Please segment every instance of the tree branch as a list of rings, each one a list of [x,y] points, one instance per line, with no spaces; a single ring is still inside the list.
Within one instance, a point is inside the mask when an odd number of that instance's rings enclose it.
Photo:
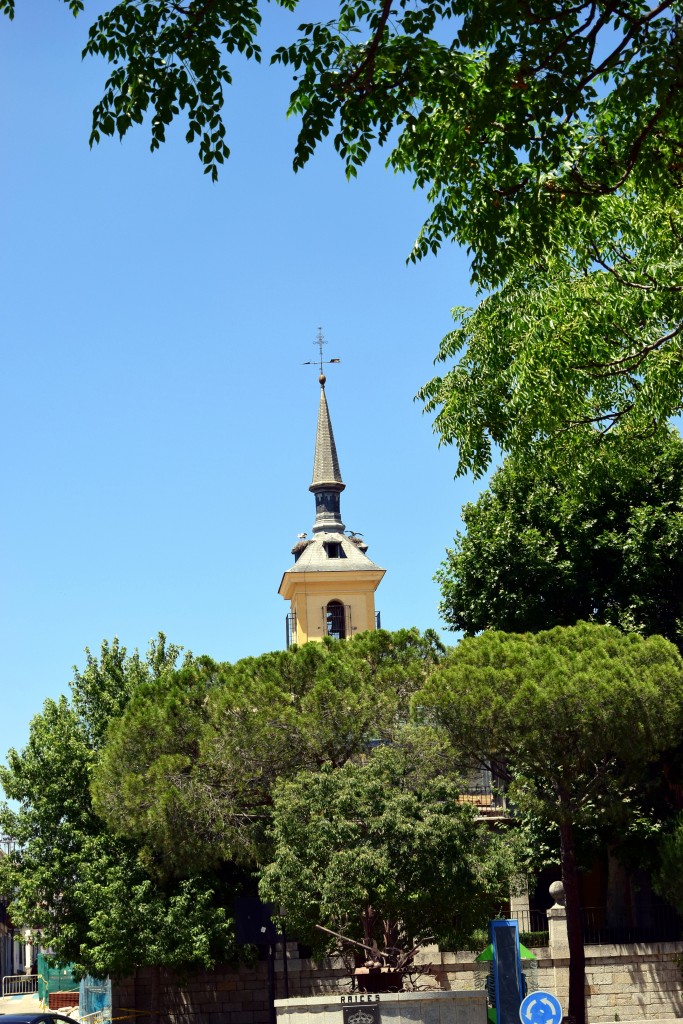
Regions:
[[[596,262],[615,278],[623,286],[649,292],[656,291],[661,291],[677,293],[683,291],[683,285],[663,285],[652,275],[645,270],[641,271],[642,275],[650,281],[652,285],[645,285],[626,279],[611,265],[604,260],[595,244],[591,243],[590,247]],[[622,261],[630,264],[634,261],[616,245],[614,248],[617,255]]]
[[[616,59],[631,40],[637,29],[650,21],[671,6],[671,0],[665,0],[660,5],[641,18],[635,20],[625,34],[620,44],[595,68],[577,84],[576,89],[579,93],[593,80],[609,68],[613,66]],[[601,25],[599,20],[592,31],[597,34]],[[615,10],[613,5],[607,9],[606,13],[611,14]],[[593,43],[596,37],[593,36]]]
[[[623,409],[608,413],[591,417],[584,417],[574,420],[570,420],[566,426],[559,429],[558,433],[565,433],[570,431],[581,425],[597,425],[609,421],[607,426],[602,433],[606,433],[625,415],[631,411],[634,403],[630,402]]]
[[[361,79],[366,82],[374,67],[374,60],[390,15],[393,0],[383,0],[382,9],[378,25],[372,38],[364,58],[355,70],[340,87],[340,91],[344,93],[351,92]]]
[[[638,368],[649,353],[658,349],[683,332],[683,320],[668,333],[659,337],[656,341],[641,347],[639,351],[629,353],[619,358],[603,362],[593,361],[583,364],[572,366],[573,370],[607,370],[608,372],[597,376],[607,377],[623,374],[631,374]],[[627,362],[630,366],[626,367]]]
[[[652,286],[643,285],[635,282],[631,282],[622,277],[614,268],[604,261],[596,247],[591,246],[594,256],[595,261],[607,272],[611,274],[621,284],[625,286],[649,292],[656,289]]]
[[[579,185],[581,189],[585,194],[603,195],[615,193],[627,180],[637,161],[644,143],[653,130],[655,126],[665,113],[673,98],[674,92],[674,86],[665,95],[664,100],[650,120],[646,123],[632,145],[626,163],[625,168],[620,178],[615,182],[609,185],[604,183],[587,181],[578,169],[570,170],[570,175]]]
[[[584,22],[566,35],[556,47],[545,58],[539,65],[526,73],[528,77],[534,77],[541,71],[545,70],[553,59],[562,53],[569,42],[578,35],[582,33],[592,21],[595,17],[596,5],[595,0],[591,4],[589,14]],[[598,20],[598,24],[606,18],[608,12],[604,12]]]

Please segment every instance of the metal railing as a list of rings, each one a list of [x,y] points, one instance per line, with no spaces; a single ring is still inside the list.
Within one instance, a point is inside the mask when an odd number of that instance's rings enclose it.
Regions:
[[[97,1010],[97,1011],[79,1016],[80,1024],[101,1024],[106,1020],[110,1019],[103,1010]]]
[[[286,630],[286,649],[288,649],[296,642],[297,636],[297,625],[296,612],[288,612],[285,618]]]
[[[517,919],[520,933],[547,933],[549,927],[547,913],[544,911],[529,909],[531,910],[513,910],[510,914],[510,919]]]
[[[346,639],[352,636],[351,605],[344,605],[341,601],[333,600],[322,608],[322,633],[335,639]]]
[[[2,997],[17,995],[31,994],[37,992],[37,984],[38,980],[37,975],[17,975],[13,976],[7,975],[2,978]]]
[[[581,909],[581,920],[584,944],[594,945],[659,942],[680,940],[683,936],[683,925],[675,910],[667,906],[649,907],[643,915],[643,920],[633,920],[624,915],[608,917],[602,907],[589,907]]]
[[[460,797],[460,802],[472,804],[483,814],[491,815],[504,813],[507,809],[505,796],[499,788],[491,785],[471,785],[467,784]]]

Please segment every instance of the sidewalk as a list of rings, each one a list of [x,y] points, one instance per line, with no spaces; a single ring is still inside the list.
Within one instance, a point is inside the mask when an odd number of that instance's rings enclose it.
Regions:
[[[39,1013],[41,1009],[37,993],[18,995],[0,997],[0,1014],[31,1012]]]
[[[78,1006],[78,992],[74,992],[75,1002],[63,1008],[52,1010],[44,1010],[40,1005],[37,993],[4,997],[0,997],[0,1015],[18,1013],[62,1013],[71,1011],[74,1005]]]

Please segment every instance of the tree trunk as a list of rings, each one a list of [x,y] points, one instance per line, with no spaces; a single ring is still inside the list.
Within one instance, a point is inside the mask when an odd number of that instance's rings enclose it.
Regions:
[[[571,819],[560,822],[561,869],[566,901],[567,931],[569,954],[569,998],[568,1015],[573,1018],[576,1024],[586,1024],[585,1001],[585,955],[581,923],[578,870],[576,860],[572,822]]]

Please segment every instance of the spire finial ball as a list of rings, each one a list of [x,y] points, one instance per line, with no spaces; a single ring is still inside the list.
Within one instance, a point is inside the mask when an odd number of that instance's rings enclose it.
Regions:
[[[323,388],[326,382],[326,378],[325,374],[321,373],[319,377],[319,383],[320,383]]]

